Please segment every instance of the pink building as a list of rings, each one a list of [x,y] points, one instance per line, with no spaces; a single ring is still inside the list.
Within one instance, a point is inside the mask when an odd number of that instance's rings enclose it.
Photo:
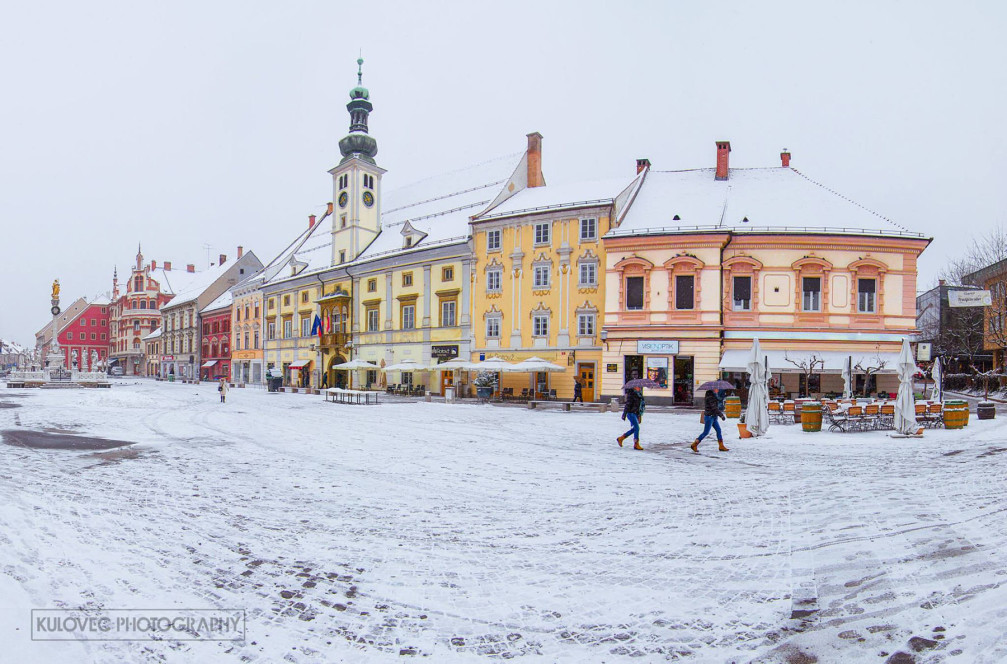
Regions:
[[[201,362],[200,375],[202,380],[218,380],[222,378],[231,381],[231,336],[232,296],[229,289],[199,312],[202,326],[201,343]]]

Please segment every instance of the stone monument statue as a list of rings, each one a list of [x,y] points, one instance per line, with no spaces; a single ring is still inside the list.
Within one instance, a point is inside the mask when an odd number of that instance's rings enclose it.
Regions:
[[[72,369],[76,371],[78,368],[78,351],[74,348],[71,355],[72,365],[71,363]]]
[[[59,299],[60,291],[60,284],[58,279],[55,279],[52,285],[52,299],[57,300]]]
[[[91,354],[90,367],[90,371],[94,372],[98,370],[99,359],[97,350],[92,350]]]

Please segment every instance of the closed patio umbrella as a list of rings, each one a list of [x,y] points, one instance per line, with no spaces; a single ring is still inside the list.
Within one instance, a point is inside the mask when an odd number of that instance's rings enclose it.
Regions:
[[[915,414],[915,404],[913,388],[914,377],[918,370],[913,357],[908,339],[904,339],[897,366],[897,371],[900,381],[895,405],[894,422],[894,427],[901,435],[915,435],[919,429]]]
[[[843,392],[843,399],[850,399],[852,396],[852,356],[848,356],[843,365],[842,374],[844,383]]]
[[[753,346],[747,367],[750,378],[751,386],[749,391],[745,422],[748,430],[754,437],[762,436],[768,431],[769,425],[768,400],[768,369],[765,358],[762,353],[758,338],[753,341]]]
[[[935,359],[931,372],[932,377],[934,381],[930,396],[931,400],[942,401],[943,397],[941,386],[942,386],[942,363],[940,357]]]

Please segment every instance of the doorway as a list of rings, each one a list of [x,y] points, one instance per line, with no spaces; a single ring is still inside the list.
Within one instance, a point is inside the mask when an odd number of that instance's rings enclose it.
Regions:
[[[693,357],[687,357],[675,356],[674,361],[673,398],[675,405],[693,405]]]
[[[595,363],[578,364],[577,370],[578,378],[581,384],[582,398],[584,402],[593,402],[595,399],[595,387],[594,383],[595,377]]]
[[[445,388],[452,387],[454,386],[454,370],[444,370],[446,371],[441,371],[440,394],[445,394]]]
[[[624,383],[634,378],[641,378],[645,377],[644,368],[644,358],[640,355],[627,355],[624,359]]]

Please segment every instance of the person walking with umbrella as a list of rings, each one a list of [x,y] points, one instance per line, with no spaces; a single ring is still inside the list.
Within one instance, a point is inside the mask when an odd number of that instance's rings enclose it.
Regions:
[[[621,448],[625,440],[631,435],[634,437],[634,450],[643,450],[640,444],[640,427],[639,425],[645,400],[642,394],[642,387],[636,386],[625,388],[625,404],[622,416],[623,420],[629,420],[631,428],[616,439]]]
[[[573,399],[572,402],[579,402],[583,403],[583,398],[582,393],[583,387],[581,382],[579,378],[575,378],[574,381]]]
[[[730,389],[734,387],[725,381],[715,381],[701,385],[699,389],[707,389],[704,401],[704,429],[698,438],[691,444],[691,448],[694,453],[698,453],[698,447],[701,441],[714,429],[717,435],[719,451],[730,451],[724,444],[723,435],[717,418],[726,419],[721,404],[719,394],[722,389]]]

